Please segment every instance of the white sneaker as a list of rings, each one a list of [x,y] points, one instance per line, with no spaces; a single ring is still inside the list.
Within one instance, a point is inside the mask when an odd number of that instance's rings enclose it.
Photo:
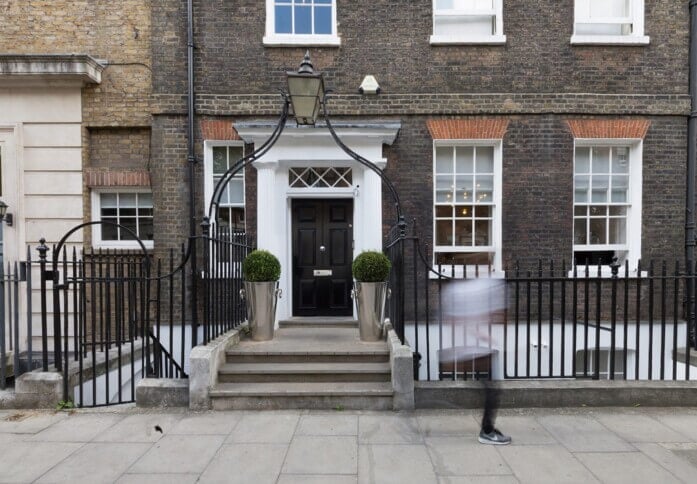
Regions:
[[[493,432],[485,433],[483,429],[479,434],[478,441],[483,444],[496,445],[506,445],[510,444],[512,440],[510,436],[505,435],[497,429],[493,429]]]

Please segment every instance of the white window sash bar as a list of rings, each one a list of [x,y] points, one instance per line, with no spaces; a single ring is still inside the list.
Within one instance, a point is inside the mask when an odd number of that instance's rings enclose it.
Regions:
[[[467,10],[447,9],[435,10],[434,15],[437,17],[448,17],[452,16],[456,17],[483,16],[494,16],[498,15],[498,9],[493,8],[491,9]]]
[[[589,25],[602,24],[634,24],[634,19],[630,16],[626,17],[590,17],[578,18],[576,21],[577,24]]]

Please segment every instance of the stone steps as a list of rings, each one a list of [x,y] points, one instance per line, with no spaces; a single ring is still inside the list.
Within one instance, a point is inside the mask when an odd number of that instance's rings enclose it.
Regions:
[[[247,352],[232,350],[226,351],[226,361],[229,363],[242,364],[265,363],[339,363],[381,363],[389,361],[389,352],[386,348],[385,351],[357,353],[347,352],[318,351],[310,352],[301,350],[291,351],[267,352]]]
[[[304,318],[300,317],[295,317],[293,318],[279,321],[279,328],[327,328],[331,327],[338,328],[358,328],[358,321],[347,317],[323,318],[320,319],[311,317]]]
[[[210,391],[212,406],[214,410],[271,409],[355,409],[384,410],[393,409],[393,390],[390,382],[282,382],[272,383],[220,383]]]
[[[263,342],[244,340],[226,352],[226,362],[221,368],[218,375],[219,383],[212,388],[210,394],[213,409],[326,409],[339,408],[372,410],[391,409],[393,405],[393,393],[388,349],[386,341],[364,343],[359,340],[357,327],[348,325],[344,318],[335,318],[331,325],[323,325],[321,321],[295,321],[289,326],[282,326],[271,341]]]
[[[219,381],[223,383],[243,382],[349,382],[390,381],[390,367],[388,362],[372,363],[338,362],[304,362],[302,363],[248,363],[224,364],[219,373]]]

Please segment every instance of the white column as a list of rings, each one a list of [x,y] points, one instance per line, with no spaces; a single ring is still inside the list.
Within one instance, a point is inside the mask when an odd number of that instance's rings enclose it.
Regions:
[[[362,207],[362,222],[363,238],[360,250],[374,250],[381,251],[383,243],[382,230],[382,183],[380,177],[370,169],[366,168],[364,172],[363,186],[361,187],[360,196]]]
[[[279,235],[279,227],[276,220],[277,216],[277,209],[278,197],[276,191],[276,174],[277,162],[270,162],[260,163],[255,164],[257,171],[257,213],[256,217],[257,223],[257,247],[271,252],[278,257],[282,254],[283,247],[280,245],[283,237]]]

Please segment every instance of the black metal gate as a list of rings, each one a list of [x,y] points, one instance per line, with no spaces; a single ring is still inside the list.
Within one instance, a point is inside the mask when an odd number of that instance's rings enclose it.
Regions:
[[[50,249],[43,243],[38,247],[41,278],[40,304],[43,366],[48,370],[49,360],[63,375],[63,399],[81,407],[110,405],[135,401],[136,383],[143,378],[187,378],[188,355],[192,348],[234,328],[246,319],[245,307],[238,294],[242,285],[241,262],[251,249],[246,235],[223,228],[205,226],[203,235],[189,238],[187,245],[167,251],[163,257],[155,257],[142,246],[141,251],[81,250],[66,245],[69,236],[77,230],[100,221],[80,225],[66,234],[59,244]]]

